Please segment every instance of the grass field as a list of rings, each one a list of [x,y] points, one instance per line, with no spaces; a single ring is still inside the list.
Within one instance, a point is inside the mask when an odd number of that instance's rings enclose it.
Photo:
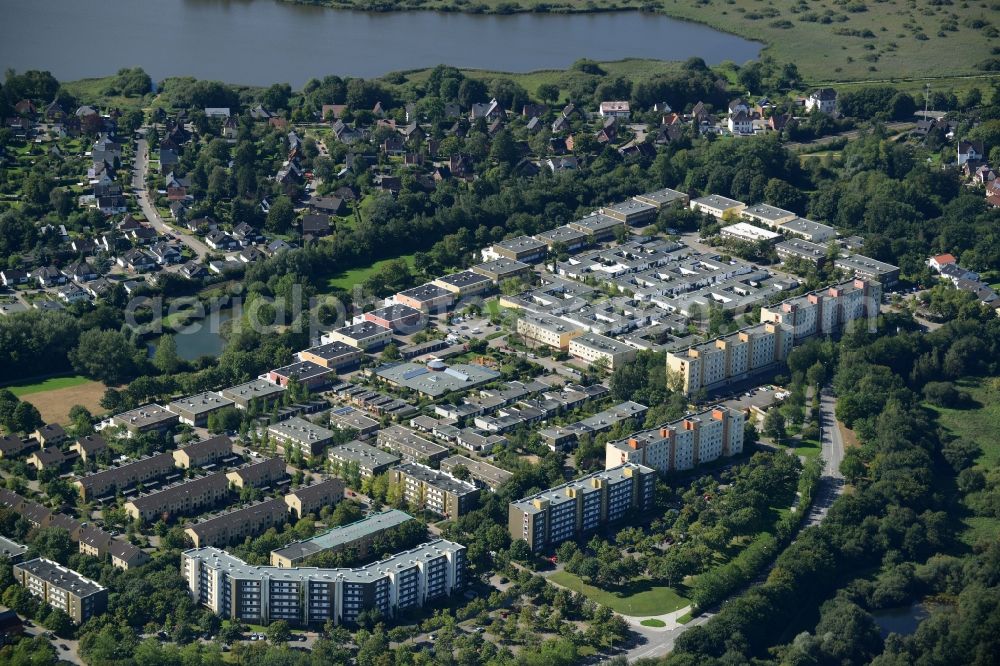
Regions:
[[[803,456],[808,460],[817,459],[821,453],[821,443],[815,440],[789,440],[789,448],[793,449],[797,455]]]
[[[69,410],[75,405],[82,405],[95,414],[104,413],[100,401],[106,389],[105,384],[80,376],[64,376],[49,378],[35,382],[18,384],[7,387],[21,399],[34,405],[39,411],[43,420],[47,423],[69,424]]]
[[[27,395],[74,387],[82,385],[90,382],[86,377],[76,375],[70,376],[51,377],[41,380],[14,384],[3,387],[8,389],[15,395],[20,398]]]
[[[1000,378],[973,378],[957,382],[959,387],[970,394],[979,406],[969,409],[951,409],[928,406],[937,412],[940,425],[955,436],[977,443],[983,451],[977,460],[977,465],[986,468],[994,468],[1000,465],[1000,438],[997,434],[1000,430]],[[967,516],[962,519],[966,527],[961,536],[962,540],[967,544],[972,545],[981,540],[997,538],[1000,534],[1000,519],[974,516]]]
[[[387,259],[376,262],[367,267],[358,268],[352,269],[335,274],[327,280],[327,284],[330,289],[340,289],[350,291],[355,284],[361,284],[369,277],[386,264],[397,259],[402,259],[406,260],[407,264],[412,267],[414,257],[412,254],[399,257],[392,259]]]
[[[643,626],[657,628],[665,627],[666,623],[661,620],[654,618],[650,618],[641,621],[640,624]]]
[[[578,576],[565,571],[561,571],[548,576],[548,579],[557,584],[581,593],[596,602],[607,606],[618,613],[631,616],[659,615],[672,612],[690,604],[689,600],[681,596],[672,588],[653,584],[648,581],[639,581],[623,588],[623,592],[609,592],[584,583]]]

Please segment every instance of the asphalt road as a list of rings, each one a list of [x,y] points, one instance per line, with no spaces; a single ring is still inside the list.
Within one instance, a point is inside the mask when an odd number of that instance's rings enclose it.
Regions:
[[[145,181],[148,168],[148,145],[145,139],[140,139],[136,142],[132,185],[143,213],[148,221],[159,233],[175,236],[196,254],[200,261],[212,251],[206,244],[196,237],[186,233],[182,233],[170,226],[163,220],[150,197]]]

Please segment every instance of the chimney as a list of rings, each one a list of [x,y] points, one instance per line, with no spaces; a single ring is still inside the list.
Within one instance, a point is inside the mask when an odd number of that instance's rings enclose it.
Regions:
[[[807,297],[807,301],[812,304],[815,305],[820,302],[821,298],[818,294],[809,294]]]
[[[640,447],[640,443],[634,438],[629,438],[628,442],[628,446],[632,449],[637,451]]]

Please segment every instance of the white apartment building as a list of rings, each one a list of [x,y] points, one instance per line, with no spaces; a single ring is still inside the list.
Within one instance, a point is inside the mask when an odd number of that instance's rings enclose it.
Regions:
[[[870,316],[877,316],[882,295],[882,286],[879,282],[857,279],[814,292],[788,299],[774,306],[761,309],[761,320],[785,325],[791,328],[795,343],[816,335],[832,335],[849,323]]]

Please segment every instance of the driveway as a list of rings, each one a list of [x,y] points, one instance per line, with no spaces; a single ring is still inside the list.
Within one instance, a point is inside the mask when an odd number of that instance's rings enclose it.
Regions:
[[[179,240],[196,254],[199,260],[203,260],[211,251],[207,245],[196,237],[184,232],[180,232],[167,224],[160,215],[150,197],[145,181],[148,168],[148,145],[145,139],[140,139],[136,141],[132,186],[137,196],[137,200],[143,213],[148,221],[159,233],[177,236]]]

